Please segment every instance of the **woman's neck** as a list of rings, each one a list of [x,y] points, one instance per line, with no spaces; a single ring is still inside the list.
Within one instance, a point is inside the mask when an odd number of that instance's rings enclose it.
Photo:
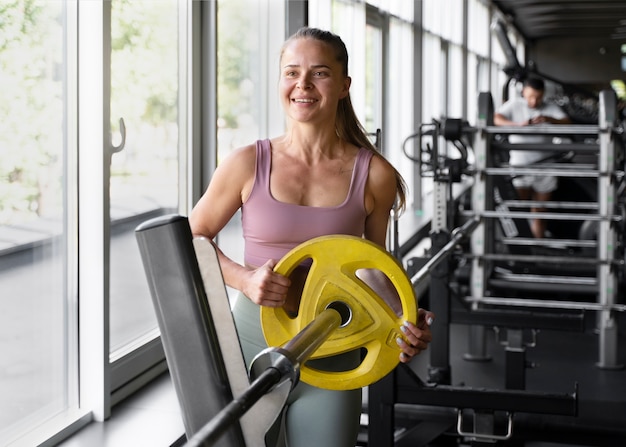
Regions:
[[[345,153],[345,145],[333,129],[329,131],[322,131],[318,128],[306,128],[303,126],[297,126],[289,129],[280,140],[284,147],[288,149],[305,153],[312,157],[323,155],[324,156],[331,157]]]

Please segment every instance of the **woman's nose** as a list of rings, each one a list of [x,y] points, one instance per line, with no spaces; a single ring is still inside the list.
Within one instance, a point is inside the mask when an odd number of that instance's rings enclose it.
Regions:
[[[297,86],[301,89],[309,89],[311,86],[311,84],[307,76],[301,76],[298,80]]]

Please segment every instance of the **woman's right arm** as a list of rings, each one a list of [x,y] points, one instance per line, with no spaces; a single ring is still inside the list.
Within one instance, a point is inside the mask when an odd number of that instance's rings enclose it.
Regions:
[[[189,221],[193,237],[204,237],[212,241],[231,219],[247,197],[254,181],[255,169],[255,146],[251,145],[237,150],[221,162],[215,172],[206,191],[194,207],[189,216]],[[254,269],[238,264],[228,257],[215,244],[219,261],[225,283],[229,286],[240,291],[254,302],[261,305],[276,307],[284,304],[289,283],[289,279],[273,272],[275,262],[270,260],[264,265]]]

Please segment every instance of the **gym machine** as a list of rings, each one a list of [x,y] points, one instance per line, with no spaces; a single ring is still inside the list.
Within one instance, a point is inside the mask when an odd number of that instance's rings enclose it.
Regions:
[[[419,270],[420,266],[437,257],[456,230],[449,231],[458,220],[469,219],[479,222],[464,253],[454,253],[430,273],[430,309],[438,315],[430,350],[429,384],[449,385],[451,375],[449,357],[449,324],[454,323],[470,325],[468,350],[464,358],[473,361],[486,361],[491,359],[486,352],[485,327],[493,327],[506,333],[505,388],[525,394],[525,372],[529,365],[525,357],[527,345],[524,335],[530,328],[533,335],[539,330],[584,331],[584,311],[598,311],[599,353],[598,368],[618,370],[616,313],[626,310],[617,300],[623,287],[624,253],[623,235],[624,197],[622,128],[615,120],[616,103],[613,92],[603,92],[600,96],[599,125],[547,126],[541,130],[493,127],[493,106],[490,94],[484,93],[479,96],[478,122],[475,128],[458,119],[445,119],[421,126],[417,133],[408,137],[403,146],[411,139],[419,138],[420,156],[406,155],[414,161],[429,165],[434,181],[433,197],[434,205],[431,235],[431,252],[435,256],[409,259],[409,272]],[[581,232],[599,240],[561,239],[539,241],[531,238],[527,219],[539,216],[527,211],[534,203],[517,200],[510,178],[515,175],[544,173],[569,178],[580,177],[597,181],[596,198],[585,203],[553,201],[544,205],[555,211],[539,214],[543,219],[584,221]],[[383,432],[375,445],[392,445],[388,435],[394,427],[394,404],[405,403],[417,407],[425,402],[422,389],[406,382],[406,376],[399,367],[395,375],[370,387],[370,439]],[[509,150],[517,150],[501,136],[526,132],[534,132],[570,138],[571,142],[558,145],[560,151],[599,158],[596,163],[545,164],[524,168],[514,168],[507,165]],[[463,389],[452,387],[454,391],[447,402],[437,402],[436,406],[450,406],[458,409],[457,433],[476,444],[503,441],[507,436],[496,435],[494,411],[498,410],[498,391],[488,392],[482,397],[485,407],[474,408],[475,433],[467,433],[462,427]],[[451,183],[460,181],[463,175],[473,180],[469,206],[465,209],[454,207],[449,199]],[[445,429],[445,422],[438,418],[430,431],[423,423],[394,436],[397,446],[414,433],[416,438],[425,443],[423,432],[436,436],[436,428]],[[549,295],[569,284],[575,293],[596,294],[597,302],[552,300]],[[543,292],[541,299],[500,297],[495,293],[506,288],[517,292],[522,291]],[[461,158],[452,158],[438,149],[440,139],[453,143]],[[555,151],[554,144],[531,145],[534,150]],[[422,153],[423,136],[430,136],[430,146]],[[473,148],[474,165],[467,163],[469,145]],[[513,408],[514,404],[504,411],[509,415],[527,410]],[[589,221],[599,229],[590,233]],[[588,278],[580,278],[582,272],[590,272]],[[513,420],[509,419],[507,430],[513,427]],[[572,275],[563,277],[563,269]],[[454,306],[455,298],[463,305]],[[403,398],[412,395],[415,400]]]
[[[626,311],[626,306],[617,302],[624,285],[624,244],[626,205],[624,194],[624,146],[621,137],[623,130],[615,118],[616,100],[613,92],[603,91],[600,96],[598,125],[567,125],[532,127],[495,127],[492,120],[494,107],[489,93],[479,95],[479,120],[475,129],[453,118],[452,124],[445,121],[439,125],[446,140],[460,141],[464,137],[472,141],[475,165],[467,169],[473,180],[470,209],[459,211],[459,218],[480,217],[484,220],[472,235],[470,246],[464,256],[471,271],[467,279],[469,286],[465,300],[476,310],[495,306],[517,308],[577,310],[598,312],[599,345],[597,367],[609,369],[623,368],[617,358],[617,327],[614,313]],[[585,181],[577,192],[587,189],[584,201],[567,201],[557,199],[540,203],[548,212],[534,213],[529,211],[535,202],[518,200],[511,182],[513,175],[556,175],[570,188],[577,185],[572,179]],[[527,150],[565,153],[571,159],[566,163],[543,163],[527,167],[512,167],[507,164],[507,153],[520,147]],[[561,237],[533,239],[527,221],[539,217],[557,225],[554,233],[561,231],[563,226],[578,228],[575,238]],[[539,143],[518,145],[508,143],[506,136],[531,133],[557,137],[565,142],[559,144]],[[468,358],[487,359],[481,327],[472,329]],[[596,297],[596,302],[549,299],[556,291]],[[518,348],[519,333],[511,333],[514,350]],[[514,295],[524,292],[540,295],[540,299]],[[591,183],[596,183],[595,190],[589,191]],[[580,156],[585,162],[576,162],[576,156]]]

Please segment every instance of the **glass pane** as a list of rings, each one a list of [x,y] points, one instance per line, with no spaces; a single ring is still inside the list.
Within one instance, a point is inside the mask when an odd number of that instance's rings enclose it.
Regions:
[[[121,145],[119,118],[125,119],[126,139],[123,149],[113,155],[111,166],[110,205],[111,217],[110,288],[110,353],[139,345],[145,337],[149,338],[157,334],[157,324],[144,271],[134,234],[134,230],[138,224],[156,215],[176,212],[178,208],[178,58],[178,2],[174,0],[114,0],[111,5],[111,112],[113,145]]]
[[[490,25],[489,24],[489,9],[487,5],[479,0],[470,0],[468,3],[468,27],[471,26],[471,32],[468,33],[468,49],[484,57],[488,56],[489,48]]]
[[[383,58],[382,50],[383,44],[383,34],[381,29],[377,27],[368,24],[366,27],[365,39],[366,47],[366,66],[365,79],[366,85],[365,94],[366,102],[364,127],[368,132],[373,133],[378,129],[382,128],[382,104],[383,84],[382,80]]]
[[[266,101],[278,102],[274,95],[268,99],[264,70],[270,64],[278,66],[278,53],[269,55],[266,61],[260,56],[268,53],[266,40],[263,36],[268,33],[267,21],[269,4],[252,0],[245,0],[234,2],[230,0],[219,0],[217,8],[218,29],[217,74],[218,98],[217,102],[218,122],[218,163],[230,154],[232,150],[251,143],[267,134],[266,127],[271,124],[267,121],[277,117],[265,117]],[[218,239],[221,249],[236,262],[243,263],[243,243],[239,212],[220,233]]]
[[[465,83],[466,77],[463,73],[463,49],[457,45],[449,45],[448,50],[447,77],[448,81],[448,102],[446,111],[446,115],[450,117],[463,117],[463,92],[465,88]]]
[[[389,67],[399,67],[395,69],[390,69],[387,82],[388,96],[385,109],[387,114],[385,124],[385,135],[386,153],[389,160],[400,172],[408,184],[413,186],[414,166],[401,150],[405,138],[415,132],[414,105],[415,80],[414,71],[414,44],[413,29],[411,25],[403,21],[391,18],[389,26]],[[411,186],[408,190],[409,197],[407,202],[410,203],[414,194],[418,192]]]
[[[0,201],[0,446],[68,408],[69,372],[68,308],[66,241],[70,239],[66,233],[66,178],[64,172],[67,161],[66,132],[64,116],[66,109],[65,75],[67,66],[64,45],[64,11],[62,2],[28,2],[0,0]]]

